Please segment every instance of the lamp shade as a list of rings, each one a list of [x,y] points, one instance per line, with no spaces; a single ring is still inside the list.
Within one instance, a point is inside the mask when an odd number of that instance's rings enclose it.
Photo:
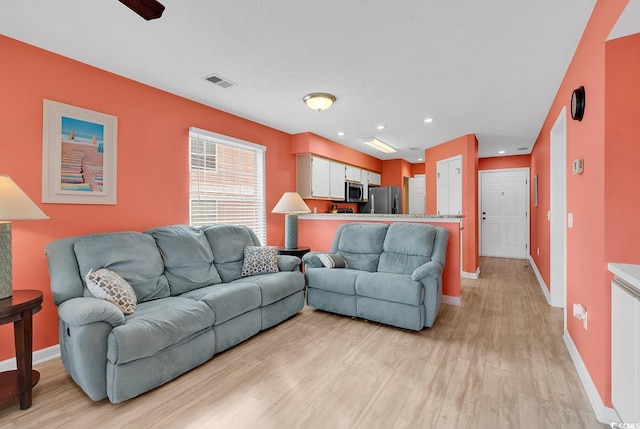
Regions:
[[[0,221],[39,219],[48,219],[48,217],[18,186],[8,175],[0,175]]]
[[[274,208],[273,207],[272,213],[284,213],[291,214],[310,213],[311,211],[299,194],[295,192],[285,192]]]

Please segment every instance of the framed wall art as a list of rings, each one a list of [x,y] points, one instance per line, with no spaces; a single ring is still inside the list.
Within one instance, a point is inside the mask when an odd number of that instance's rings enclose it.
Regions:
[[[42,203],[97,204],[116,204],[117,177],[116,173],[117,147],[117,117],[45,99],[43,103],[43,172]]]

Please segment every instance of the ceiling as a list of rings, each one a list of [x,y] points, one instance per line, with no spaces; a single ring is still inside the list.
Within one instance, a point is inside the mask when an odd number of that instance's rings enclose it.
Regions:
[[[147,22],[116,0],[21,0],[3,4],[0,19],[0,30],[3,34],[169,92],[292,134],[308,131],[382,159],[402,158],[417,163],[427,148],[466,134],[475,133],[479,140],[479,157],[497,156],[500,149],[507,155],[530,153],[595,4],[595,0],[468,0],[456,1],[434,0],[331,0],[308,2],[297,0],[255,0],[233,1],[193,0],[160,0],[167,7],[161,19]],[[338,98],[334,106],[323,112],[310,111],[301,100],[308,92],[330,92]],[[374,137],[398,149],[398,153],[386,155],[361,143],[364,137]],[[203,79],[213,73],[237,84],[225,89]],[[431,125],[423,122],[428,116],[436,119]]]

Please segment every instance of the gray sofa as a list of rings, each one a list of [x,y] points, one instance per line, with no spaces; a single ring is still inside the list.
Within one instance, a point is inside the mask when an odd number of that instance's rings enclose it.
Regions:
[[[304,307],[304,276],[299,270],[300,259],[293,256],[277,256],[278,272],[241,277],[245,246],[260,246],[254,232],[241,225],[216,225],[200,228],[177,225],[154,229],[144,232],[122,232],[71,237],[49,243],[46,247],[53,298],[59,314],[59,336],[62,361],[74,381],[95,401],[108,397],[112,403],[119,403],[152,389],[209,360],[213,356],[294,315]],[[126,316],[119,307],[108,301],[93,297],[87,288],[84,278],[88,271],[105,267],[117,273],[131,285],[137,299],[137,306],[132,314]]]
[[[326,268],[318,257],[318,252],[310,252],[303,256],[307,286],[307,305],[321,310],[365,319],[412,330],[420,330],[433,325],[442,300],[442,274],[445,262],[447,244],[449,233],[447,229],[427,224],[397,222],[390,225],[377,223],[347,223],[338,227],[329,253],[342,255],[347,264],[347,268]]]

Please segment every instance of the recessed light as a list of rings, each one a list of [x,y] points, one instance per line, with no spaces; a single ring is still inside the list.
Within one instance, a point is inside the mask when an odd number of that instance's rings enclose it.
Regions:
[[[423,161],[423,158],[418,158],[418,161]]]
[[[337,134],[340,136],[344,136],[345,134],[345,132],[341,131],[340,130]]]
[[[501,154],[504,154],[505,152],[505,150],[502,150],[497,153]]]
[[[434,118],[430,117],[426,118],[424,120],[425,123],[432,123],[434,122]]]
[[[379,125],[378,124],[376,128],[379,130],[382,130],[386,128],[386,126],[382,124]]]

